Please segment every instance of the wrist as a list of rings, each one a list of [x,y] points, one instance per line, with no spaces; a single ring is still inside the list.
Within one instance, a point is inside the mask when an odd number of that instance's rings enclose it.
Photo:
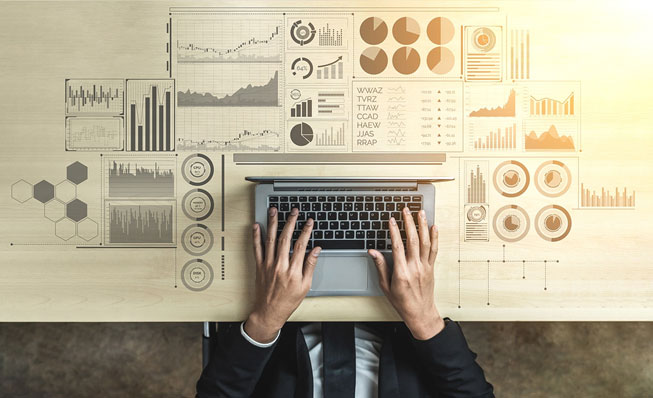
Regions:
[[[433,315],[426,317],[421,317],[415,321],[405,322],[414,338],[418,340],[428,340],[435,336],[443,330],[445,326],[445,323],[443,319],[436,310]]]
[[[246,320],[244,326],[245,333],[254,340],[263,344],[272,342],[277,336],[279,331],[283,325],[277,325],[276,323],[268,321],[265,317],[253,312],[249,316]]]

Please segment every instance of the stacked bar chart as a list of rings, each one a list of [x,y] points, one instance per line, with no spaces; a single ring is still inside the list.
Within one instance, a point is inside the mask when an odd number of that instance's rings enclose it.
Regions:
[[[575,115],[574,92],[572,92],[567,98],[561,101],[549,98],[544,98],[538,99],[534,97],[530,96],[530,115],[549,116],[571,116]]]
[[[164,80],[127,80],[127,101],[128,105],[127,120],[127,151],[174,151],[174,80]]]
[[[479,138],[474,142],[474,150],[512,150],[516,149],[516,123],[511,126],[504,128],[499,128],[495,131],[491,131],[487,136]]]
[[[595,190],[591,190],[581,183],[581,207],[606,207],[627,208],[631,208],[635,207],[635,190],[628,194],[627,190],[624,186],[622,193],[617,186],[613,191],[602,187],[600,193]]]

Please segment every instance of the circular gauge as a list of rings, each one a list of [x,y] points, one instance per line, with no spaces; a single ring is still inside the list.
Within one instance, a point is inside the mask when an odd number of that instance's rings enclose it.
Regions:
[[[208,156],[201,154],[196,154],[188,156],[183,162],[181,169],[184,180],[190,184],[196,186],[202,185],[208,182],[212,177],[214,173],[214,168],[212,163]]]
[[[213,245],[214,241],[213,234],[207,226],[203,224],[192,224],[185,229],[182,234],[182,247],[190,254],[196,256],[200,256],[209,252]]]
[[[493,220],[493,227],[496,234],[502,240],[509,242],[515,242],[521,240],[528,232],[530,225],[530,221],[528,215],[524,209],[516,205],[507,205],[497,210]]]
[[[548,197],[557,197],[562,195],[567,192],[571,185],[572,177],[569,168],[562,162],[555,160],[543,162],[536,170],[534,179],[537,190],[542,194]]]
[[[189,218],[196,221],[202,221],[209,217],[213,210],[214,204],[212,197],[208,192],[202,189],[196,189],[188,192],[182,199],[182,209],[185,215]]]
[[[300,146],[305,146],[312,142],[314,135],[312,128],[306,123],[302,122],[293,126],[290,132],[290,136],[291,140],[295,145]]]
[[[292,89],[290,92],[290,97],[294,100],[298,100],[300,97],[301,99],[301,91],[298,89]]]
[[[312,75],[313,71],[313,64],[308,58],[304,57],[298,57],[292,62],[291,66],[292,76],[301,76],[303,79],[307,79]]]
[[[530,180],[530,176],[525,166],[520,162],[513,160],[505,161],[498,165],[494,172],[493,181],[495,189],[504,196],[509,197],[516,197],[525,192],[528,187]]]
[[[486,219],[487,211],[484,206],[473,206],[468,209],[467,213],[467,217],[468,221],[473,222],[480,222]]]
[[[213,281],[214,275],[212,267],[207,261],[200,259],[195,259],[187,262],[183,267],[181,271],[181,280],[185,287],[192,291],[202,291],[208,288]]]
[[[299,20],[293,23],[290,31],[292,40],[301,46],[305,45],[311,42],[314,38],[316,34],[315,26],[310,22],[307,24],[301,22],[303,21]]]
[[[418,68],[420,64],[420,56],[418,52],[414,49],[410,47],[400,47],[394,54],[392,59],[394,68],[400,73],[406,75],[414,73]]]
[[[437,47],[432,49],[427,56],[427,64],[429,68],[433,73],[438,74],[445,74],[449,72],[453,68],[455,61],[455,56],[452,51],[445,47]]]
[[[535,218],[535,227],[538,234],[541,238],[551,242],[556,242],[565,238],[570,232],[572,223],[571,221],[571,217],[568,211],[562,207],[557,205],[550,205],[541,209],[537,214]]]
[[[360,28],[360,33],[362,40],[369,44],[375,45],[379,44],[385,40],[387,36],[388,32],[388,27],[386,23],[381,19],[377,17],[369,17],[362,22]]]
[[[408,17],[402,17],[394,23],[392,32],[394,37],[396,41],[402,44],[406,45],[414,43],[420,36],[420,27],[418,23],[415,19]]]
[[[453,24],[449,19],[442,17],[437,17],[430,21],[427,27],[427,35],[431,41],[435,44],[440,45],[446,44],[452,40],[454,36],[455,32],[455,28]]]
[[[476,50],[483,52],[489,52],[495,47],[496,43],[496,36],[492,29],[485,27],[480,27],[475,30],[472,34],[472,43]]]
[[[360,58],[360,65],[363,70],[367,73],[372,75],[376,75],[384,71],[387,66],[388,62],[388,57],[385,51],[378,47],[369,47],[362,52]]]

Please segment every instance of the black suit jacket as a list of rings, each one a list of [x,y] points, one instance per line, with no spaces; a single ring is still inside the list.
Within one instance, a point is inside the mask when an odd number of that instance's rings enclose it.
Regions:
[[[470,397],[494,397],[492,385],[487,382],[482,369],[475,361],[476,355],[469,348],[458,324],[448,320],[445,327],[437,336],[425,341],[416,340],[403,323],[377,323],[369,324],[384,337],[380,355],[379,378],[379,398],[408,397],[412,398],[427,397],[447,398]],[[301,329],[302,323],[288,323],[282,328],[279,340],[270,348],[258,348],[243,338],[240,332],[240,323],[220,323],[217,341],[208,364],[203,371],[197,385],[197,398],[220,397],[311,398],[313,394],[313,378],[308,351]]]

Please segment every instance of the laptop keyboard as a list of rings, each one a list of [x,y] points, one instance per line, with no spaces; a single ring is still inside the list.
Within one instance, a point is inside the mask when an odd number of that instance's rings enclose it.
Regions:
[[[323,250],[336,249],[368,249],[391,250],[391,242],[389,232],[389,219],[394,217],[401,232],[402,238],[405,242],[404,222],[402,213],[403,207],[408,207],[411,211],[414,221],[417,226],[417,212],[422,209],[423,199],[421,195],[388,195],[378,196],[320,195],[300,196],[288,195],[268,196],[268,206],[278,208],[278,230],[276,234],[280,235],[292,208],[299,208],[298,220],[293,233],[293,246],[308,218],[314,219],[314,226],[308,249],[319,245]]]

